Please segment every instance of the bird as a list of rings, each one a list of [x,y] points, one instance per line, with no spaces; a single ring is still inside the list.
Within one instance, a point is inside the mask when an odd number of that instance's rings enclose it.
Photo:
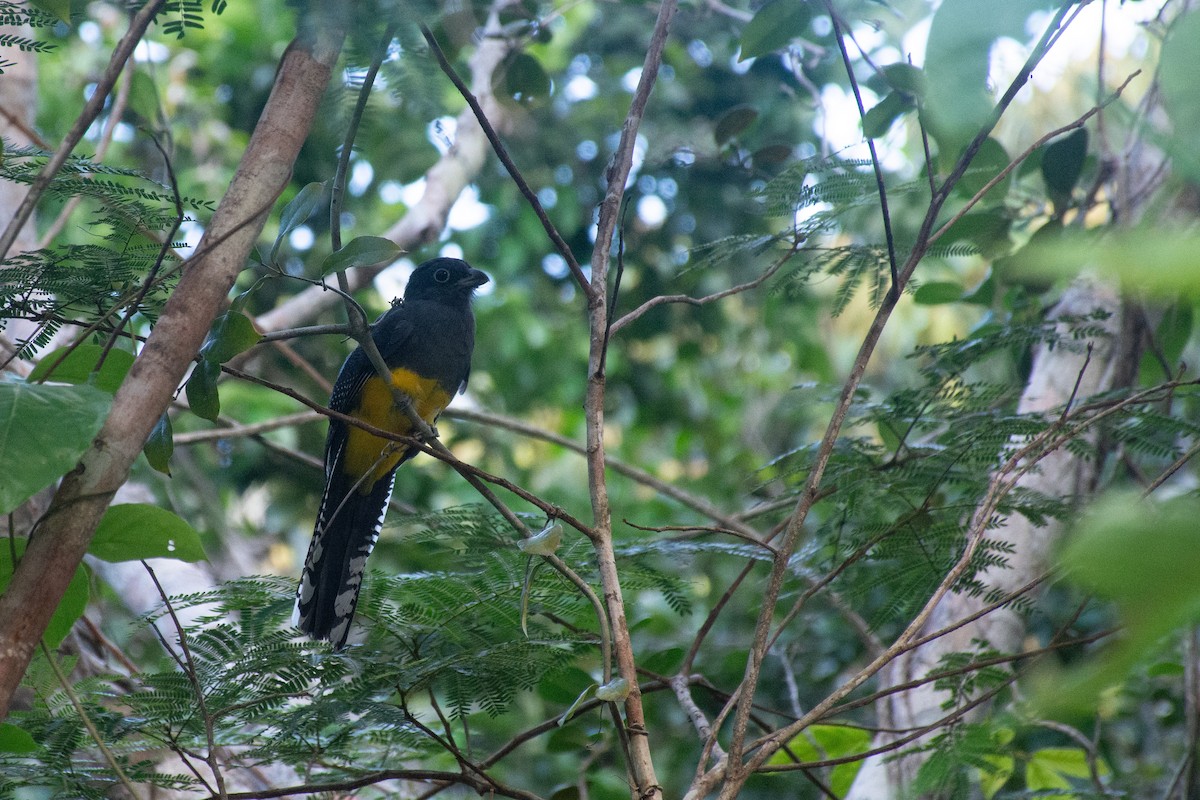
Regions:
[[[315,526],[298,586],[293,623],[314,640],[328,640],[336,652],[344,649],[349,635],[368,558],[378,538],[393,487],[394,473],[418,450],[378,436],[331,416],[324,452],[325,482]],[[430,426],[468,382],[475,336],[471,299],[476,289],[489,281],[488,276],[461,259],[440,257],[424,262],[413,271],[401,300],[372,324],[370,335],[390,371],[393,385],[409,398],[417,414]],[[413,434],[413,422],[359,346],[344,361],[333,388],[329,408],[400,435]]]

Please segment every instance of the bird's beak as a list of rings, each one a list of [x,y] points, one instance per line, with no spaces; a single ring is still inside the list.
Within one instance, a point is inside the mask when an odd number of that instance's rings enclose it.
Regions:
[[[471,269],[466,277],[457,282],[460,287],[474,289],[490,281],[488,276],[483,272],[477,269]]]

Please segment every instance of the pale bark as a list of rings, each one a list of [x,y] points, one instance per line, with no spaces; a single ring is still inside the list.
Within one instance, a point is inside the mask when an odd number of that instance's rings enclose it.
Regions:
[[[1122,341],[1121,301],[1113,287],[1089,277],[1080,277],[1065,292],[1050,317],[1081,316],[1100,309],[1111,314],[1105,325],[1107,335],[1082,342],[1061,342],[1054,346],[1038,346],[1030,376],[1017,408],[1020,413],[1049,412],[1114,387],[1114,379],[1123,374],[1127,342]],[[880,674],[882,687],[918,680],[939,667],[941,659],[949,653],[974,651],[973,640],[981,640],[1002,653],[1020,652],[1026,628],[1021,615],[1009,608],[1000,608],[927,644],[901,655]],[[996,593],[1013,594],[1045,571],[1048,553],[1062,532],[1062,522],[1051,521],[1038,524],[1018,514],[1007,519],[987,537],[1013,547],[1005,566],[992,566],[976,574],[979,581]],[[1068,502],[1088,495],[1094,486],[1098,463],[1061,448],[1043,458],[1037,469],[1022,476],[1015,485],[1019,489],[1030,489]],[[911,690],[886,697],[877,706],[881,726],[903,732],[931,725],[943,718],[949,694],[927,683]],[[866,760],[846,800],[886,800],[904,796],[923,760],[918,754],[898,759],[876,756]],[[923,629],[921,635],[946,628],[979,613],[989,605],[988,598],[953,591],[944,597]],[[882,747],[899,736],[883,733],[871,746]]]

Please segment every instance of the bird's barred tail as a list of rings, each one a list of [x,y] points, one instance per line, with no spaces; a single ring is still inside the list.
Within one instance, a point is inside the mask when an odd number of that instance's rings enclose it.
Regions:
[[[337,651],[344,647],[357,604],[367,559],[377,540],[393,485],[392,473],[376,482],[369,493],[361,494],[347,478],[332,474],[328,480],[298,588],[294,620],[297,627],[315,639],[328,639]]]

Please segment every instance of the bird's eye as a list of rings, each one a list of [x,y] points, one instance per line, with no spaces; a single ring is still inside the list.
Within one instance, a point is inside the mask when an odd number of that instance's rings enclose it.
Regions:
[[[434,279],[439,283],[444,283],[448,281],[450,277],[450,274],[448,270],[444,268],[440,268],[434,272]]]

